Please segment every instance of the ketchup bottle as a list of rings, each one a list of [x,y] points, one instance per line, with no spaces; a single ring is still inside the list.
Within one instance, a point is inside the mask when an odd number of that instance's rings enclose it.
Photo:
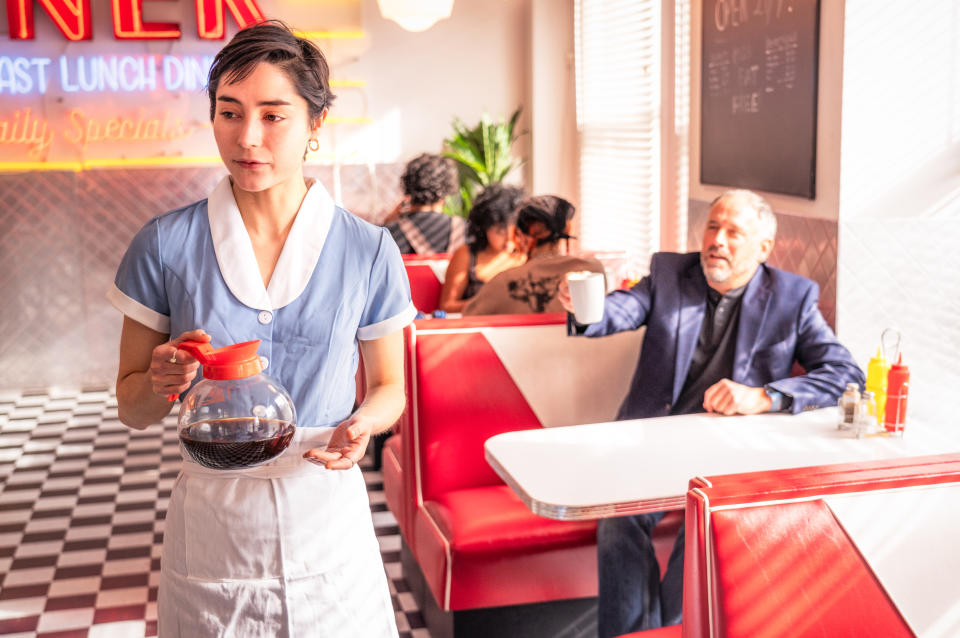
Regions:
[[[903,432],[905,424],[910,375],[909,368],[902,363],[902,354],[900,354],[896,363],[891,366],[888,376],[886,404],[884,418],[884,427],[889,432]]]

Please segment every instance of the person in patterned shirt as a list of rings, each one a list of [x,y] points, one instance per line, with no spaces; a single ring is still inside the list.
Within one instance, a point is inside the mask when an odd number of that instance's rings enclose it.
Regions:
[[[402,254],[432,255],[438,253],[451,253],[464,243],[465,219],[447,215],[442,212],[444,200],[458,189],[456,168],[452,160],[440,156],[425,153],[418,156],[408,163],[401,178],[405,197],[387,217],[385,225],[395,240]]]

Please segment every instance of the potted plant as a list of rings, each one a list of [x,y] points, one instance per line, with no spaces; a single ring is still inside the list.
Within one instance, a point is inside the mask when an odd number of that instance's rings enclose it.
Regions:
[[[447,214],[464,217],[469,213],[474,198],[482,188],[504,179],[510,171],[524,163],[512,156],[512,143],[521,135],[514,130],[522,108],[517,108],[508,121],[494,122],[485,114],[477,125],[471,128],[465,125],[459,118],[455,118],[452,124],[454,131],[452,136],[444,140],[446,150],[443,154],[457,162],[459,181],[459,193],[448,198],[444,208]]]

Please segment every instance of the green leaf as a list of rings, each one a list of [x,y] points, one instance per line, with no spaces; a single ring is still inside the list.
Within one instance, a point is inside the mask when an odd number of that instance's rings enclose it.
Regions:
[[[458,178],[460,183],[459,204],[448,203],[444,206],[448,213],[466,216],[479,189],[503,180],[515,168],[524,164],[525,160],[516,160],[512,153],[512,145],[519,136],[515,131],[522,109],[518,107],[507,122],[502,117],[494,123],[488,114],[483,114],[475,126],[469,127],[460,119],[455,117],[452,122],[453,135],[443,141],[447,150],[442,154],[458,162]]]

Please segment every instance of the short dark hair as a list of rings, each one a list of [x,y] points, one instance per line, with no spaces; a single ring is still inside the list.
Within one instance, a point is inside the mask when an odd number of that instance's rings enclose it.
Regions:
[[[311,122],[315,122],[332,103],[335,98],[329,87],[329,67],[323,54],[317,46],[309,40],[296,36],[288,26],[279,20],[269,20],[239,31],[216,56],[210,70],[207,89],[210,102],[210,117],[213,122],[216,109],[216,94],[222,80],[229,84],[243,80],[261,63],[266,62],[275,65],[286,73],[299,95],[306,100]]]
[[[516,186],[507,186],[500,183],[494,183],[483,190],[474,201],[468,216],[466,242],[471,252],[478,253],[488,246],[487,231],[492,228],[513,224],[516,220],[516,208],[525,196],[524,190]]]
[[[569,201],[556,196],[547,195],[528,198],[521,203],[517,218],[517,227],[521,232],[530,235],[530,225],[536,222],[543,223],[550,234],[537,240],[537,245],[541,245],[556,242],[562,239],[569,239],[573,237],[566,233],[567,224],[575,213],[575,207]]]
[[[449,195],[457,191],[458,185],[456,168],[452,160],[438,155],[423,153],[408,162],[401,177],[404,193],[410,197],[411,204],[417,206],[435,203],[444,199]]]

